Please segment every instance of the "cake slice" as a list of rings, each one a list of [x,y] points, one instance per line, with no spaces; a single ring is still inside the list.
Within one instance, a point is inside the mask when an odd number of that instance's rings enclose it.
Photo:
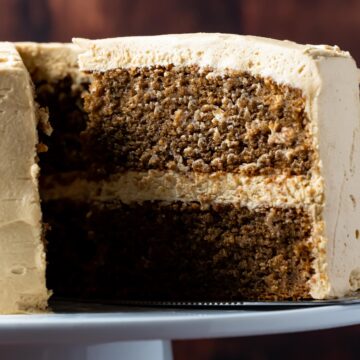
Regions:
[[[0,131],[1,135],[0,148],[1,157],[0,166],[1,179],[0,186],[0,313],[13,313],[44,310],[47,306],[48,292],[45,285],[45,258],[42,231],[41,214],[37,180],[39,169],[36,159],[37,129],[37,117],[30,77],[15,48],[12,44],[2,42],[0,46]]]
[[[93,80],[84,104],[90,118],[83,136],[89,171],[76,192],[80,206],[84,209],[89,241],[100,241],[96,275],[103,278],[103,292],[127,299],[174,300],[211,300],[331,298],[344,295],[360,287],[359,191],[360,171],[359,98],[356,64],[349,54],[335,47],[305,45],[254,37],[218,34],[189,34],[95,40],[74,39],[83,51],[79,57],[80,70],[91,73]]]

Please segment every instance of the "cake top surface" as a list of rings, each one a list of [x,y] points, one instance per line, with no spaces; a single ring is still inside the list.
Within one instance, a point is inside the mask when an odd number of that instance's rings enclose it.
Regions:
[[[340,50],[337,46],[319,45],[301,45],[293,42],[276,40],[259,37],[227,34],[208,33],[131,37],[97,40],[89,40],[76,38],[72,41],[82,49],[79,58],[79,66],[81,70],[102,72],[122,67],[136,67],[172,64],[178,66],[197,65],[201,68],[208,67],[212,68],[215,74],[229,70],[244,71],[266,77],[270,77],[280,83],[284,83],[304,90],[305,93],[314,94],[320,85],[317,76],[317,63],[323,60],[335,58],[351,58],[349,53]]]
[[[12,43],[6,42],[0,42],[0,70],[18,69],[22,69],[23,68],[23,64],[21,59],[15,47]]]
[[[228,47],[235,46],[239,48],[246,46],[251,46],[255,44],[266,46],[271,46],[293,50],[311,54],[313,56],[349,56],[349,53],[341,50],[338,46],[323,45],[299,44],[295,42],[287,40],[280,40],[262,37],[247,35],[228,34],[218,33],[190,33],[186,34],[175,34],[148,36],[137,36],[110,38],[95,40],[91,40],[80,38],[74,38],[73,42],[82,46],[88,46],[108,48],[115,47],[127,47],[137,48],[144,47],[144,51],[152,50],[157,52],[164,50],[165,46],[174,49],[184,47],[197,49],[205,47],[214,47],[219,51]]]
[[[80,49],[76,45],[69,43],[45,43],[23,42],[15,44],[18,51],[33,79],[38,80],[55,80],[63,78],[68,75],[74,78],[78,78],[80,75],[78,70],[77,57]]]

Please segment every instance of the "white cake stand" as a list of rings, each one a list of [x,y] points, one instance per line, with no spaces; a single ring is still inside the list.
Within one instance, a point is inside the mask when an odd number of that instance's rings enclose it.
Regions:
[[[109,309],[99,312],[60,313],[35,315],[0,315],[0,359],[9,360],[25,359],[30,360],[74,360],[111,360],[115,359],[130,360],[172,360],[170,341],[176,339],[190,339],[274,334],[314,330],[360,324],[360,303],[350,305],[338,305],[289,309],[227,310],[195,310],[135,308],[125,308]]]

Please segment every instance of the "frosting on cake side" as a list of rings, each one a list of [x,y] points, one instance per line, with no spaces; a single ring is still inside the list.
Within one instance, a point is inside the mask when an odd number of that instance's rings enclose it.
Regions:
[[[0,130],[2,137],[0,144],[0,150],[2,157],[0,164],[1,177],[0,182],[0,251],[1,257],[0,278],[0,313],[12,313],[43,310],[47,307],[48,292],[45,285],[45,261],[44,246],[42,240],[42,230],[40,204],[38,189],[38,176],[39,168],[36,162],[37,126],[36,110],[33,98],[33,92],[30,78],[14,46],[9,43],[0,43]]]
[[[78,59],[79,47],[73,44],[67,43],[46,43],[24,42],[14,43],[29,73],[38,80],[48,80],[55,81],[66,76],[70,76],[75,79],[82,76],[78,68]]]

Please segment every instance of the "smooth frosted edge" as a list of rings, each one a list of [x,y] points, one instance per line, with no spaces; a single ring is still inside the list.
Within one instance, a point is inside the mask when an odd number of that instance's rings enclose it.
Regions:
[[[321,59],[317,63],[321,84],[318,95],[315,99],[313,109],[313,118],[318,118],[315,133],[319,148],[319,152],[321,160],[320,169],[325,181],[325,205],[323,214],[318,214],[319,221],[323,217],[323,223],[318,235],[318,240],[320,257],[318,272],[319,278],[314,281],[312,292],[313,297],[340,297],[360,287],[360,241],[359,237],[360,223],[360,193],[359,189],[360,179],[360,115],[359,92],[356,63],[351,59],[332,58],[330,59]],[[328,276],[328,281],[317,281]]]
[[[0,43],[0,131],[3,136],[0,145],[0,151],[2,155],[0,163],[0,247],[1,263],[0,272],[0,313],[16,313],[44,309],[46,306],[48,295],[45,284],[45,259],[44,248],[41,237],[42,230],[40,204],[38,189],[38,167],[35,162],[37,137],[36,125],[37,121],[32,89],[30,78],[14,46],[8,43]]]

